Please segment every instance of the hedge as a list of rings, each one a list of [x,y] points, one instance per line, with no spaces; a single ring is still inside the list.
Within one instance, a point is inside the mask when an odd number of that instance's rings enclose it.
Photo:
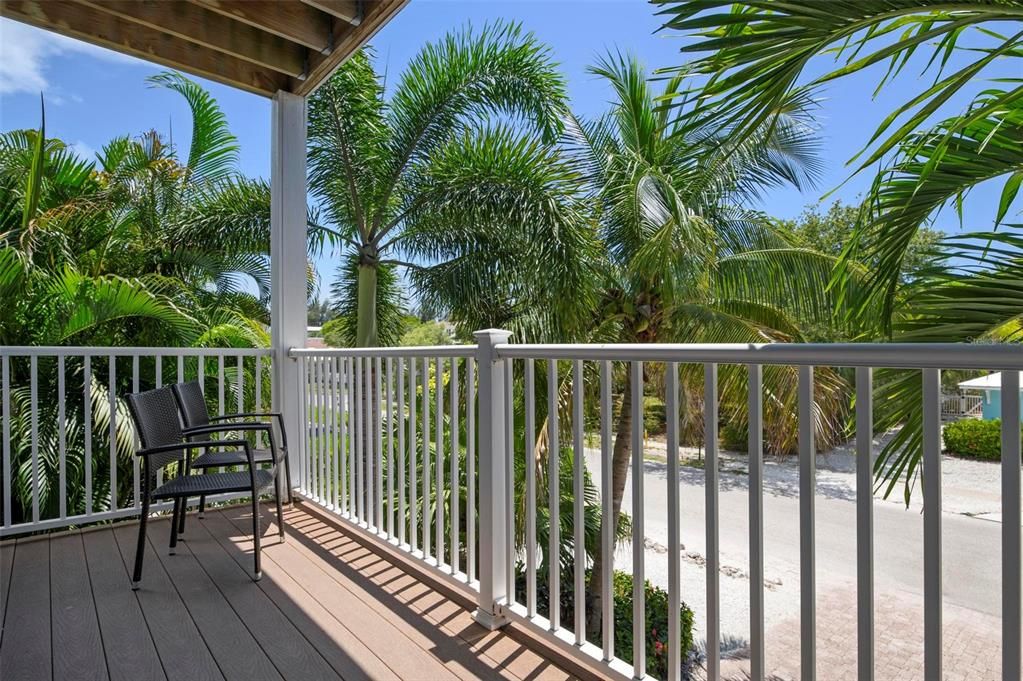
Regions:
[[[1001,419],[985,420],[967,419],[947,424],[943,430],[944,449],[948,453],[965,457],[987,460],[1001,461]]]
[[[645,580],[647,674],[660,679],[667,679],[668,657],[668,593]],[[612,589],[614,604],[614,651],[616,656],[628,662],[633,660],[632,597],[633,579],[631,574],[617,570],[613,572]],[[695,615],[686,604],[681,605],[681,657],[685,678],[689,678],[699,654],[694,648],[692,630]],[[561,626],[571,631],[574,626],[574,592],[571,566],[563,566],[560,599]],[[537,571],[537,611],[542,614],[549,614],[549,596],[546,575]],[[525,575],[520,566],[516,578],[517,601],[526,602]],[[603,645],[597,632],[587,631],[587,640],[598,646]],[[588,569],[586,577],[588,585],[590,573]]]

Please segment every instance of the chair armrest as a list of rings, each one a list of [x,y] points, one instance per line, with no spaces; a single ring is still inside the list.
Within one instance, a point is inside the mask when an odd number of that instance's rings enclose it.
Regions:
[[[223,422],[231,419],[248,418],[260,418],[271,417],[277,419],[281,435],[281,448],[287,450],[287,437],[284,425],[283,416],[281,412],[250,412],[246,413],[227,414],[220,416],[209,417],[210,422]]]
[[[248,449],[248,442],[244,440],[210,440],[208,441],[200,441],[173,443],[138,450],[136,453],[138,457],[146,457],[157,454],[171,452],[181,450],[187,450],[211,447],[238,446],[242,446]]]
[[[181,429],[182,435],[189,436],[202,434],[217,433],[236,431],[251,431],[256,430],[269,432],[272,438],[272,424],[263,422],[240,422],[238,423],[214,424],[190,427]]]
[[[231,422],[190,427],[182,430],[182,435],[187,437],[204,434],[243,431],[262,431],[266,432],[269,440],[271,455],[275,466],[279,463],[279,455],[274,435],[272,424],[267,422],[253,422]]]
[[[282,414],[278,412],[252,412],[248,413],[241,413],[227,414],[219,416],[214,416],[209,419],[212,422],[238,418],[276,417],[281,418]]]

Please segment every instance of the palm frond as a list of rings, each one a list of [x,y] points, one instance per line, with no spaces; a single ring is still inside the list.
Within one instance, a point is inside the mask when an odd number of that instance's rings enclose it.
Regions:
[[[177,72],[163,72],[147,79],[151,86],[168,88],[182,95],[189,105],[192,116],[192,136],[187,163],[187,167],[191,175],[198,180],[216,180],[233,173],[237,165],[239,149],[236,138],[230,131],[226,117],[214,97],[198,84]]]

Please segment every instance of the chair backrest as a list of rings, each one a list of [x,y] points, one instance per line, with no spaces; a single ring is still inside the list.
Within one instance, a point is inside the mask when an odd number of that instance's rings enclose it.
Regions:
[[[129,411],[138,433],[142,449],[182,442],[181,425],[176,401],[169,386],[148,391],[126,395],[126,400]],[[153,455],[147,459],[153,471],[184,458],[184,450],[174,450],[164,453]]]
[[[198,381],[189,381],[191,382],[174,384],[171,388],[182,418],[183,423],[186,428],[206,425],[210,423],[209,415],[203,393]]]

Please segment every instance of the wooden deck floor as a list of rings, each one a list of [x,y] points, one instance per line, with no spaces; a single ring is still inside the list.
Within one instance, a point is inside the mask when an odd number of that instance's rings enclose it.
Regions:
[[[0,543],[0,675],[7,681],[26,679],[165,679],[191,681],[206,679],[295,679],[301,681],[336,679],[566,679],[571,675],[526,646],[513,632],[488,632],[473,622],[467,608],[427,585],[298,504],[286,510],[287,542],[278,542],[272,516],[266,508],[262,582],[251,582],[250,515],[241,507],[209,512],[202,522],[190,515],[184,540],[173,557],[167,554],[168,521],[151,523],[142,589],[132,593],[127,569],[133,561],[137,527],[132,523],[39,539]]]

